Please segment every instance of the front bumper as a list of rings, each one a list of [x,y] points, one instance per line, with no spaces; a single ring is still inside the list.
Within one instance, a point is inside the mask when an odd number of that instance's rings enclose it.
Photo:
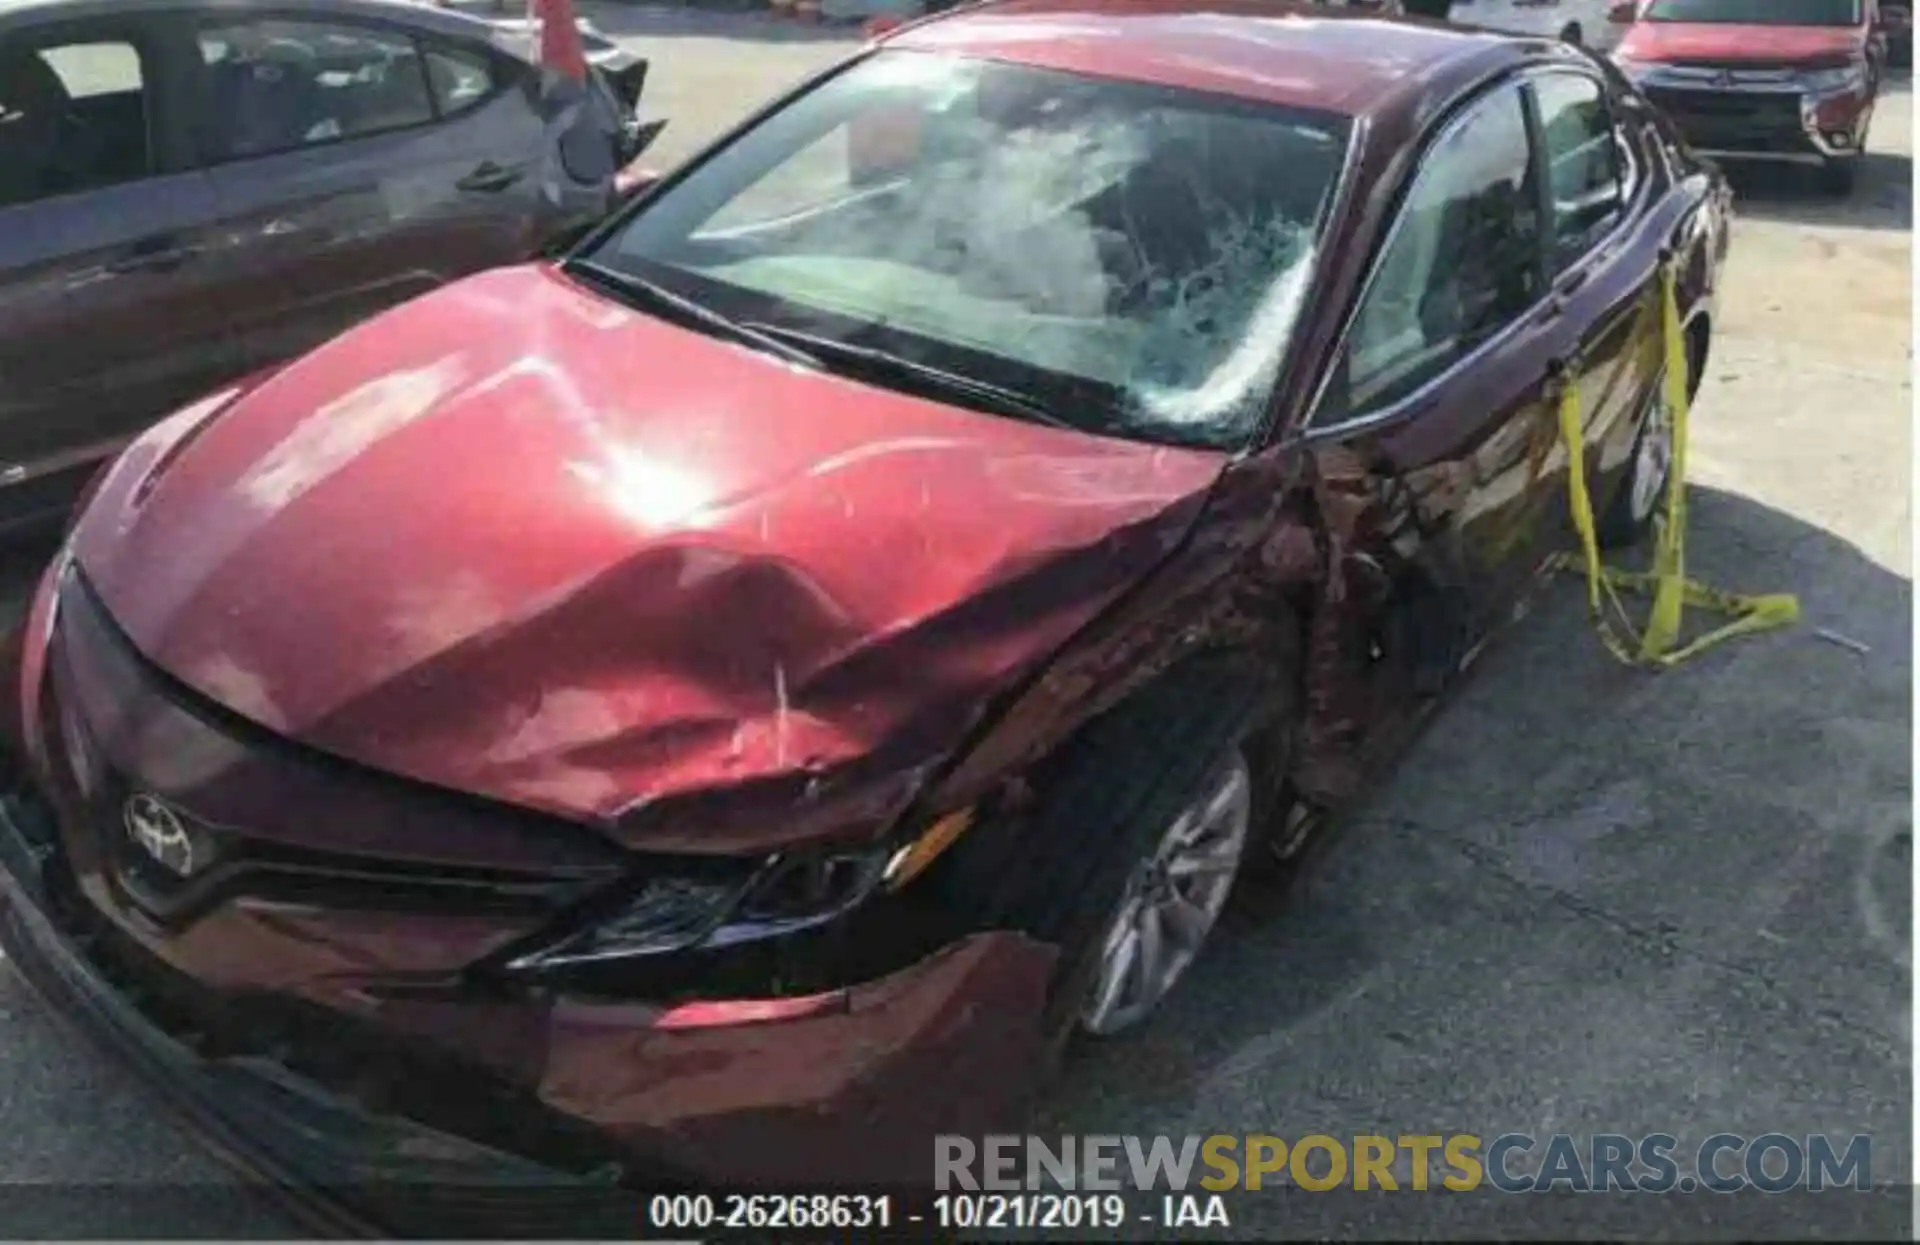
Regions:
[[[377,1116],[265,1059],[208,1060],[149,1020],[48,917],[39,853],[16,822],[16,805],[0,802],[0,942],[14,968],[49,1006],[147,1082],[211,1149],[276,1196],[281,1209],[316,1231],[359,1236],[438,1234],[457,1224],[462,1234],[549,1235],[558,1220],[582,1235],[629,1234],[636,1223],[632,1200],[604,1182],[590,1181],[401,1119]]]
[[[1816,164],[1853,158],[1859,154],[1873,100],[1864,93],[1814,93],[1790,84],[1744,89],[1711,88],[1654,75],[1640,81],[1642,91],[1666,113],[1696,152],[1710,158]]]
[[[1051,966],[1051,951],[1010,934],[977,935],[903,973],[861,989],[842,1012],[798,1020],[734,1024],[661,1034],[644,1008],[552,1008],[533,1085],[508,1128],[532,1150],[565,1152],[564,1166],[482,1143],[355,1099],[351,1092],[295,1072],[274,1053],[205,1054],[211,1034],[153,1012],[150,992],[169,989],[164,966],[133,967],[107,925],[79,931],[64,928],[43,842],[23,828],[30,807],[0,800],[0,946],[45,1001],[157,1090],[208,1145],[307,1225],[335,1234],[509,1238],[631,1236],[640,1226],[644,1194],[693,1188],[881,1188],[906,1192],[929,1187],[934,1133],[998,1131],[1039,1059],[1038,1007]],[[517,1091],[469,1067],[458,1076],[467,1093],[510,1104]],[[404,1034],[388,1033],[374,1039],[405,1044]]]
[[[523,885],[531,843],[568,868],[599,857],[553,825],[529,841],[495,809],[470,807],[331,764],[208,710],[144,665],[75,580],[51,574],[17,642],[6,646],[17,753],[0,745],[0,941],[32,984],[170,1098],[220,1151],[330,1222],[391,1234],[628,1235],[637,1193],[685,1189],[929,1188],[937,1133],[997,1133],[1016,1123],[1048,1049],[1043,1028],[1055,949],[1008,931],[956,934],[840,987],[800,998],[728,994],[669,1004],[579,997],[470,972],[576,892]],[[177,891],[156,893],[142,880],[123,810],[150,790],[185,802],[237,839]],[[465,869],[417,861],[476,857]]]

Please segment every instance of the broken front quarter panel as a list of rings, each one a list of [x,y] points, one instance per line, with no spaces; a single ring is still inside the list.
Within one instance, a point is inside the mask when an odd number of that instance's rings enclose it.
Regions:
[[[288,367],[201,426],[184,452],[147,437],[107,480],[73,536],[79,566],[133,645],[179,681],[274,732],[384,771],[602,827],[627,844],[661,850],[746,852],[828,835],[879,833],[1010,682],[1042,662],[1179,545],[1227,458],[1018,422],[844,380],[629,310],[544,267],[523,267],[473,277],[377,318]]]
[[[934,809],[967,805],[994,791],[1023,793],[1023,771],[1045,757],[1093,717],[1122,702],[1187,659],[1204,655],[1237,662],[1250,678],[1266,680],[1275,692],[1273,727],[1270,781],[1291,783],[1296,794],[1321,805],[1337,805],[1353,795],[1366,771],[1379,726],[1407,707],[1354,659],[1353,636],[1368,634],[1385,604],[1383,509],[1364,459],[1340,446],[1303,447],[1295,443],[1237,459],[1221,474],[1186,546],[1094,624],[1083,630],[1041,677],[1024,686],[926,801]]]

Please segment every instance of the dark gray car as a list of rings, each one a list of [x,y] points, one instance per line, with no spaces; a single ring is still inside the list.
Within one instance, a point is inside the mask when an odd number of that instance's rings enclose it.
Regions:
[[[519,260],[580,226],[543,203],[538,185],[547,141],[534,43],[525,28],[397,0],[0,0],[0,527],[60,514],[92,466],[156,418],[231,378],[302,354],[362,318],[471,271]],[[646,62],[588,34],[593,90],[607,92],[630,118],[644,80]],[[614,140],[620,161],[631,159],[658,128],[631,125]]]

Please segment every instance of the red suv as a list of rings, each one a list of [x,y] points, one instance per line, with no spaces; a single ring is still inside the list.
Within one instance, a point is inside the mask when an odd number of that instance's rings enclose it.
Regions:
[[[1634,11],[1616,13],[1632,23],[1612,57],[1618,65],[1674,122],[1698,152],[1714,157],[1802,162],[1819,168],[1830,190],[1850,192],[1887,62],[1886,33],[1876,0],[1646,0]]]

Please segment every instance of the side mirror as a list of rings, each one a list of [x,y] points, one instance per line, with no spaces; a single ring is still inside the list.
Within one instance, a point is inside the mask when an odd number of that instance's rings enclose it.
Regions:
[[[1629,25],[1633,23],[1637,15],[1636,5],[1630,0],[1623,0],[1614,4],[1608,9],[1608,19],[1611,24],[1622,25]]]

